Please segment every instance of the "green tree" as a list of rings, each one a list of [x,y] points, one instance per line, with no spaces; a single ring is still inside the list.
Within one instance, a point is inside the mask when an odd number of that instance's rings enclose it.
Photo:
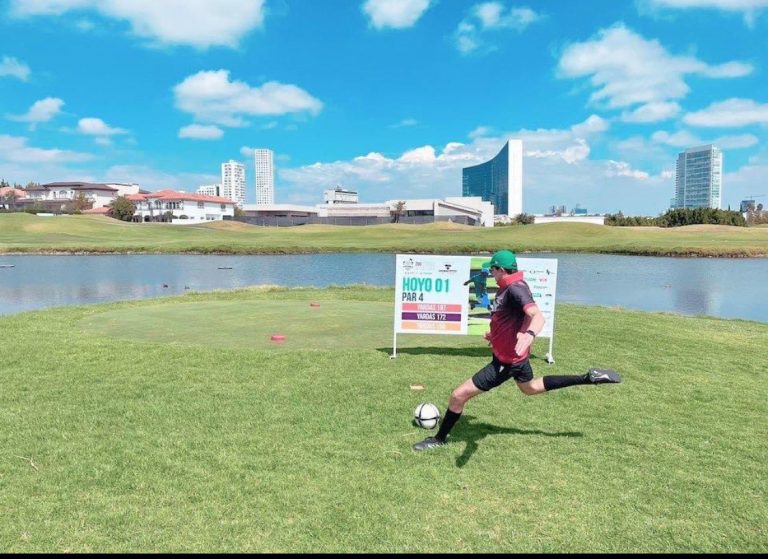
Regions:
[[[246,212],[241,208],[237,206],[235,206],[234,211],[234,217],[244,217],[246,216]]]
[[[391,210],[391,223],[399,223],[401,216],[404,215],[405,211],[406,202],[401,200],[396,202]]]
[[[16,190],[7,186],[2,186],[0,182],[0,187],[7,189],[0,198],[0,207],[7,210],[14,211],[16,207],[16,199],[17,197]]]
[[[109,205],[110,209],[109,215],[117,219],[125,221],[131,221],[136,211],[136,207],[134,203],[123,196],[119,196]]]
[[[514,223],[523,225],[532,224],[536,221],[534,215],[525,213],[517,214],[514,219]]]
[[[90,209],[92,206],[92,201],[81,191],[75,197],[72,202],[73,212],[80,213],[84,210]]]

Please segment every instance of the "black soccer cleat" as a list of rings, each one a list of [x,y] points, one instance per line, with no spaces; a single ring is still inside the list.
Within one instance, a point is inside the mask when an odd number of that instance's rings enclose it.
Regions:
[[[435,437],[429,437],[414,445],[413,448],[416,451],[421,451],[439,447],[444,446],[447,442],[439,440]]]
[[[615,371],[611,369],[604,369],[592,368],[588,370],[587,379],[591,384],[614,383],[621,383],[623,378]]]

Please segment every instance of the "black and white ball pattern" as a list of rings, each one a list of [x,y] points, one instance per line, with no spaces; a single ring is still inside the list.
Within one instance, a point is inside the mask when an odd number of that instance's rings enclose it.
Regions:
[[[436,427],[440,418],[440,413],[438,408],[432,403],[420,403],[414,411],[414,418],[418,426],[419,426],[425,429],[432,429]]]

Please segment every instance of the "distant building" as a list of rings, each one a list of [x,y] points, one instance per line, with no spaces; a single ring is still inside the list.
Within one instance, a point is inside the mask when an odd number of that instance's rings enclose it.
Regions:
[[[567,207],[564,205],[557,206],[553,205],[554,206],[550,206],[548,215],[557,216],[563,215],[567,214]]]
[[[723,156],[721,150],[712,144],[690,148],[678,155],[676,167],[675,197],[674,208],[684,209],[707,208],[721,209],[722,195],[722,172]]]
[[[256,201],[256,205],[269,204],[274,204],[274,175],[273,152],[268,149],[254,149]]]
[[[140,186],[136,183],[107,183],[107,186],[117,189],[117,196],[125,196],[133,194],[137,194],[141,192]]]
[[[210,196],[221,196],[221,184],[212,184],[210,185],[203,185],[197,188],[196,193],[198,194]]]
[[[323,223],[345,225],[367,225],[393,222],[398,202],[405,202],[397,219],[400,223],[429,223],[439,221],[449,221],[471,225],[493,227],[494,211],[492,204],[484,201],[479,197],[453,197],[442,200],[436,199],[389,200],[381,203],[325,203],[314,206],[307,206],[292,204],[273,204],[269,205],[249,204],[244,207],[245,217],[236,219],[256,224],[285,226],[312,223]]]
[[[462,169],[462,195],[466,197],[479,196],[483,200],[493,204],[495,214],[502,215],[516,216],[523,213],[523,177],[522,140],[510,139],[496,156],[487,162]]]
[[[87,200],[92,208],[108,206],[119,194],[119,188],[101,183],[71,182],[54,182],[26,188],[25,192],[27,200],[50,211],[56,212],[71,209],[72,203],[82,196]]]
[[[605,225],[605,215],[577,215],[534,215],[534,225],[553,223],[586,223],[598,225]]]
[[[324,204],[357,204],[359,200],[358,192],[344,189],[340,187],[337,187],[333,189],[324,190]]]
[[[235,202],[240,207],[245,204],[245,165],[233,160],[221,164],[221,196],[229,199]]]
[[[161,191],[132,195],[125,197],[136,205],[136,211],[134,215],[135,222],[165,221],[169,211],[172,216],[171,221],[178,224],[192,224],[210,221],[222,220],[226,217],[230,218],[234,216],[235,202],[228,198],[176,191],[166,189]]]

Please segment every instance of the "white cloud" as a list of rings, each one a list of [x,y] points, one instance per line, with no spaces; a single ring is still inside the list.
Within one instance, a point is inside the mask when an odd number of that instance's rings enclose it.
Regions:
[[[752,72],[752,65],[734,61],[712,66],[691,56],[676,56],[671,54],[656,40],[648,40],[621,25],[598,31],[597,36],[585,42],[572,44],[564,50],[559,62],[558,70],[561,77],[568,78],[588,77],[595,90],[590,97],[590,102],[596,105],[604,105],[611,109],[627,107],[638,104],[652,104],[655,109],[664,108],[669,111],[673,106],[660,104],[685,97],[690,90],[685,81],[686,76],[695,75],[713,78],[731,78],[743,76]],[[653,109],[646,109],[651,114]]]
[[[435,149],[431,146],[424,146],[409,151],[402,154],[398,161],[403,163],[424,164],[433,164],[437,159]],[[455,152],[455,149],[451,150]]]
[[[242,81],[230,81],[228,69],[216,71],[202,71],[188,77],[174,87],[175,103],[178,109],[193,114],[196,120],[227,126],[246,126],[245,116],[270,116],[306,112],[317,115],[322,109],[323,103],[298,86],[271,81],[259,87],[252,87]]]
[[[81,153],[54,148],[55,149],[46,149],[27,146],[27,139],[23,137],[17,137],[6,135],[0,135],[0,160],[16,163],[41,164],[54,164],[90,160],[92,156],[86,153]]]
[[[488,32],[502,30],[524,31],[528,26],[542,19],[542,15],[527,7],[511,7],[506,9],[503,3],[498,1],[492,1],[474,5],[470,10],[468,15],[459,23],[454,35],[456,47],[463,55],[478,51],[489,52],[496,48],[487,41]]]
[[[27,122],[34,126],[35,124],[49,121],[59,113],[65,102],[58,98],[49,97],[35,102],[25,114],[21,115],[9,115],[8,119],[13,121],[22,122]]]
[[[739,149],[751,147],[756,145],[759,143],[759,139],[755,136],[751,134],[744,134],[740,135],[724,136],[715,139],[712,143],[723,149]]]
[[[214,125],[207,125],[191,124],[180,129],[178,135],[179,138],[184,138],[208,140],[215,140],[219,139],[223,136],[224,132],[222,129]]]
[[[606,164],[605,175],[608,177],[629,177],[640,180],[645,180],[650,178],[649,173],[631,168],[630,164],[626,162],[610,160]]]
[[[762,203],[768,207],[768,189],[766,189],[765,178],[768,174],[768,164],[758,163],[746,165],[733,172],[726,172],[723,177],[724,193],[734,209],[738,209],[738,205],[741,200],[750,199],[755,199],[757,203]],[[756,196],[763,196],[759,198]]]
[[[750,99],[732,98],[725,101],[714,103],[703,110],[686,114],[683,120],[690,125],[704,127],[738,127],[756,124],[768,125],[768,103],[760,104]]]
[[[410,127],[418,125],[418,121],[413,118],[406,118],[395,124],[389,125],[389,128],[393,128]]]
[[[370,25],[377,29],[382,29],[387,27],[399,29],[411,27],[415,24],[432,4],[432,0],[366,0],[362,7],[363,12],[368,16]]]
[[[590,160],[590,141],[599,139],[609,125],[605,120],[595,115],[566,129],[521,130],[494,134],[487,128],[474,130],[468,143],[450,142],[442,148],[429,145],[416,147],[394,156],[373,152],[347,160],[280,169],[280,202],[318,204],[322,189],[341,184],[358,191],[362,202],[380,202],[393,199],[424,198],[461,196],[462,168],[488,161],[498,153],[508,138],[523,139],[524,155],[524,209],[530,213],[542,212],[553,205],[581,206],[593,211],[623,211],[631,215],[654,215],[666,209],[674,187],[673,181],[661,174],[654,174],[625,162],[605,160]]]
[[[609,127],[608,121],[596,115],[591,115],[583,122],[575,125],[571,127],[571,132],[577,136],[584,136],[598,133],[606,131]]]
[[[158,43],[173,45],[189,45],[200,48],[215,46],[236,47],[244,36],[253,29],[263,24],[265,0],[160,0],[11,0],[11,13],[18,17],[43,16],[56,16],[72,11],[95,11],[103,16],[129,22],[134,34]]]
[[[751,134],[723,136],[712,139],[703,139],[687,131],[681,131],[671,134],[665,131],[656,131],[650,138],[655,142],[679,148],[686,148],[701,145],[714,144],[722,149],[740,149],[754,146],[759,143],[758,138]]]
[[[3,56],[0,62],[0,77],[8,76],[17,78],[23,81],[27,81],[30,74],[30,68],[25,64],[16,59],[8,56]]]
[[[679,131],[671,134],[665,131],[657,131],[652,134],[651,139],[655,142],[675,147],[690,147],[703,144],[702,140],[688,131]]]
[[[632,111],[622,113],[621,120],[625,122],[634,123],[648,123],[661,121],[676,117],[679,113],[681,109],[680,105],[675,102],[653,102],[644,104]]]
[[[106,170],[98,180],[102,182],[109,182],[136,183],[146,190],[153,191],[166,189],[182,190],[188,192],[193,192],[201,185],[211,184],[220,182],[222,176],[213,174],[193,173],[169,173],[151,168],[143,165],[115,165]]]
[[[714,9],[742,13],[748,26],[753,26],[755,18],[760,11],[768,7],[768,0],[647,0],[650,6],[656,8],[683,9],[701,8]]]
[[[127,130],[121,128],[111,127],[105,123],[102,119],[89,117],[87,118],[83,118],[78,121],[78,132],[87,135],[106,137],[114,135],[127,134]]]

